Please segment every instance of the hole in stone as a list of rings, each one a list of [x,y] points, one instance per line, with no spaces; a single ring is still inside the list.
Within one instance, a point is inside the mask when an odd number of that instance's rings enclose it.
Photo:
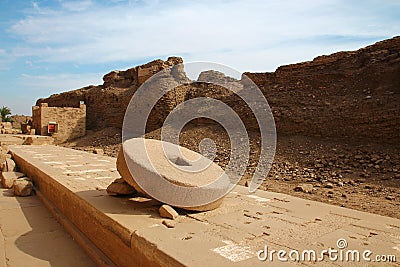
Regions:
[[[179,166],[191,166],[191,164],[187,161],[184,159],[180,157],[178,157],[176,158],[171,160],[173,163]]]

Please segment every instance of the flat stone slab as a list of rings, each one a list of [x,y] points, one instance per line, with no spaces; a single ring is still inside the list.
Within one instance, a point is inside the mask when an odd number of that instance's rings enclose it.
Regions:
[[[16,145],[31,144],[35,145],[36,144],[42,145],[43,144],[53,144],[53,138],[49,136],[30,135],[18,134],[0,134],[0,146],[3,145]]]
[[[96,266],[91,260],[66,232],[62,227],[42,204],[37,197],[33,196],[26,198],[15,198],[9,189],[0,189],[0,266],[14,267],[27,266],[81,266],[83,267]]]
[[[315,250],[318,256],[330,248],[338,249],[338,240],[340,246],[347,243],[347,247],[342,250],[372,251],[371,259],[378,255],[393,255],[400,259],[400,220],[302,199],[278,193],[258,191],[254,194],[249,194],[246,187],[238,186],[226,196],[220,208],[206,212],[192,212],[177,210],[181,216],[172,222],[160,217],[158,210],[161,204],[156,201],[141,197],[127,198],[120,198],[108,196],[104,188],[119,176],[115,168],[115,159],[54,146],[11,146],[10,149],[17,163],[34,181],[39,191],[104,253],[117,265],[122,266],[136,265],[141,266],[262,266],[268,265],[275,266],[299,265],[314,266],[313,262],[306,261],[296,262],[280,262],[275,252],[272,264],[269,257],[266,262],[260,261],[257,255],[264,256],[263,251],[267,247],[269,252],[282,250],[288,253],[293,249],[299,252]],[[398,266],[397,263],[352,262],[330,261],[326,258],[316,266]]]

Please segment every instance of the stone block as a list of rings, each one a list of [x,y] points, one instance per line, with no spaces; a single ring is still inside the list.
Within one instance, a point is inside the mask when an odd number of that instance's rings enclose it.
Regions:
[[[16,179],[26,176],[22,173],[18,172],[2,172],[1,175],[1,183],[3,188],[7,188],[9,189],[13,187],[13,184]]]
[[[6,158],[4,163],[3,164],[2,172],[14,172],[16,170],[16,166],[15,162],[11,159],[10,158]]]
[[[13,184],[13,189],[14,195],[19,196],[26,197],[24,196],[29,196],[32,194],[33,186],[32,182],[28,179],[22,178],[20,179],[16,179]]]
[[[132,195],[137,193],[136,189],[131,186],[122,179],[120,178],[121,179],[117,179],[113,182],[107,187],[107,193],[112,196],[125,195]]]

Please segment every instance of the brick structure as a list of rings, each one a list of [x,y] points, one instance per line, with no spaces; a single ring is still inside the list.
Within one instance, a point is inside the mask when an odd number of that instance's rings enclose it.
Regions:
[[[245,73],[245,75],[256,83],[268,101],[274,115],[278,134],[339,138],[355,141],[366,141],[397,144],[400,137],[400,37],[395,37],[355,51],[341,52],[326,56],[320,56],[311,61],[279,67],[275,72],[259,73]],[[172,57],[166,61],[158,60],[124,71],[113,71],[103,77],[104,85],[92,86],[51,96],[37,101],[37,105],[48,102],[50,106],[78,106],[80,101],[87,103],[87,129],[97,130],[109,127],[122,128],[125,111],[132,96],[143,82],[156,72],[183,62],[182,58]],[[229,104],[242,119],[249,130],[259,127],[246,104],[233,94],[214,85],[208,85],[203,83],[191,86],[183,85],[163,97],[154,108],[148,122],[148,131],[159,128],[170,111],[178,104],[188,99],[202,96],[215,98]],[[216,73],[203,73],[200,82],[207,75],[219,75]]]
[[[80,137],[86,135],[86,105],[81,103],[79,108],[69,107],[49,107],[47,103],[43,103],[38,106],[33,106],[32,111],[33,118],[32,127],[36,130],[36,134],[44,136],[48,135],[52,135],[54,138],[56,143],[60,143]],[[56,123],[56,133],[49,133],[48,125],[53,122]]]

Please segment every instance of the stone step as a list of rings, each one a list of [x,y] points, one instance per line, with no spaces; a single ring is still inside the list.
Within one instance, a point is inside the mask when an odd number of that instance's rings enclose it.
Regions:
[[[318,253],[331,247],[337,249],[337,240],[342,239],[348,241],[348,250],[371,250],[374,254],[395,255],[400,259],[400,220],[311,201],[273,192],[258,191],[254,194],[249,194],[246,187],[238,186],[228,194],[219,208],[211,211],[203,212],[192,212],[177,210],[180,215],[176,220],[162,219],[158,211],[162,204],[156,201],[141,197],[122,198],[108,196],[105,189],[119,175],[115,167],[116,159],[55,146],[9,146],[14,159],[24,173],[33,180],[42,200],[69,223],[70,232],[79,232],[83,234],[80,244],[85,248],[90,240],[95,248],[85,249],[99,265],[136,266],[263,266],[270,263],[274,266],[301,265],[313,265],[313,262],[279,262],[276,254],[273,262],[261,262],[256,255],[267,246],[269,250],[284,250],[288,253],[292,250],[314,250]],[[345,263],[328,261],[326,257],[323,266],[337,266]],[[351,266],[366,266],[365,262],[361,261]],[[396,266],[395,263],[385,263],[385,266]]]

